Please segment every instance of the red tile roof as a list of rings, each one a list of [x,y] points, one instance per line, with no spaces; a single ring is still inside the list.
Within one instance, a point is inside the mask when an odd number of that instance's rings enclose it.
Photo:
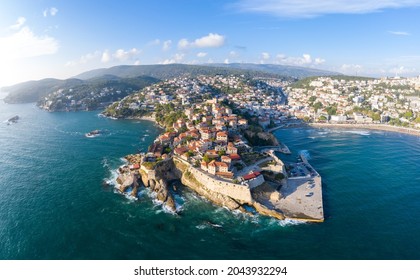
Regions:
[[[259,172],[254,172],[243,176],[244,181],[245,180],[248,180],[253,179],[259,176],[260,175],[262,174]]]

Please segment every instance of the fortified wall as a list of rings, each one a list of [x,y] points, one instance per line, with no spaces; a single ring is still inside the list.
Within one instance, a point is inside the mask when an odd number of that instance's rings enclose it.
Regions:
[[[170,184],[168,182],[176,179],[181,180],[182,184],[188,187],[215,204],[233,210],[237,209],[242,211],[247,212],[243,206],[248,205],[253,206],[259,213],[280,219],[284,219],[282,213],[268,208],[254,200],[249,187],[244,185],[233,183],[223,179],[217,179],[195,168],[185,160],[174,156],[173,158],[160,162],[155,166],[153,170],[149,170],[142,166],[139,171],[140,178],[144,185],[156,193],[157,199],[162,201],[168,209],[176,212],[176,206],[173,198]]]
[[[247,203],[252,204],[253,199],[252,199],[250,190],[248,186],[241,185],[219,180],[213,178],[201,171],[193,167],[189,167],[188,171],[200,182],[207,188],[212,191],[224,195],[228,196],[242,203],[243,204]]]

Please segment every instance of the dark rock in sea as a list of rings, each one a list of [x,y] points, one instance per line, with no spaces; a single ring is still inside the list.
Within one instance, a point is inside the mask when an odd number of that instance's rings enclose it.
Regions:
[[[176,212],[177,211],[175,202],[172,196],[168,196],[166,201],[165,203],[167,208],[174,212]]]

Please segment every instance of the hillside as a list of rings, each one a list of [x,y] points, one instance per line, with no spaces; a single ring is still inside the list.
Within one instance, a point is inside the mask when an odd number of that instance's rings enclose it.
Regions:
[[[98,89],[98,87],[104,87],[106,83],[118,84],[118,87],[136,89],[140,89],[147,85],[160,80],[164,80],[179,77],[196,77],[200,75],[206,75],[213,76],[219,74],[224,76],[233,75],[242,75],[247,78],[275,78],[285,80],[294,81],[298,78],[302,78],[310,76],[333,75],[338,74],[331,72],[316,69],[290,66],[263,64],[237,64],[221,64],[199,65],[174,64],[166,65],[124,65],[101,69],[97,69],[82,73],[70,79],[63,80],[53,79],[45,79],[38,81],[31,81],[22,83],[1,89],[5,92],[9,92],[8,96],[3,100],[8,103],[26,103],[37,102],[49,95],[60,90],[66,91],[70,89],[85,92],[85,89]],[[137,77],[149,77],[147,83]]]
[[[49,111],[66,111],[89,110],[93,110],[103,108],[111,103],[121,99],[133,93],[142,89],[147,86],[158,82],[160,80],[150,77],[144,76],[129,78],[121,78],[114,76],[109,75],[95,78],[85,81],[78,85],[70,87],[61,87],[57,90],[51,92],[38,101],[37,105],[42,108]]]
[[[64,80],[52,79],[45,79],[38,81],[31,81],[18,84],[13,86],[2,88],[2,91],[10,93],[3,99],[7,103],[26,103],[39,102],[57,92],[71,92],[70,96],[76,96],[80,100],[87,97],[87,95],[107,87],[114,88],[119,91],[126,92],[127,90],[131,93],[151,84],[159,81],[159,80],[151,77],[143,76],[127,78],[123,78],[111,75],[103,75],[105,76],[96,77],[91,79],[85,80],[73,78]]]
[[[304,67],[290,66],[286,65],[268,64],[262,64],[240,63],[233,63],[229,64],[207,64],[213,66],[232,69],[237,69],[257,71],[262,72],[274,74],[284,76],[292,77],[300,79],[302,78],[316,76],[325,76],[340,75],[340,73],[317,69]]]
[[[373,80],[375,79],[370,77],[354,76],[336,75],[332,75],[331,78],[338,80],[343,80],[347,82],[354,81],[364,81]],[[297,81],[290,86],[293,88],[314,88],[310,86],[311,82],[316,80],[319,78],[317,77],[306,77],[308,78],[301,79]]]
[[[74,77],[78,79],[90,79],[98,76],[109,75],[114,75],[120,77],[131,77],[143,75],[153,77],[161,80],[184,76],[189,76],[194,77],[200,75],[214,75],[218,74],[223,75],[243,75],[251,77],[259,76],[257,77],[278,78],[287,78],[290,76],[286,74],[271,73],[262,71],[255,69],[249,69],[245,68],[239,69],[217,66],[219,65],[197,65],[175,64],[171,64],[167,65],[126,65],[116,66],[109,68],[97,69],[82,73]]]
[[[84,83],[84,81],[77,79],[60,80],[51,78],[49,79],[45,79],[38,81],[30,81],[7,87],[2,88],[1,91],[10,93],[3,99],[7,103],[29,103],[36,102],[50,93],[55,91],[61,88],[69,88],[80,85]]]

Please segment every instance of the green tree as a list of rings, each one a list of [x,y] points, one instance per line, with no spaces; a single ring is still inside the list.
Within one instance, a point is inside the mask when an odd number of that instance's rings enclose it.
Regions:
[[[318,101],[319,102],[316,102],[313,106],[316,111],[317,111],[323,107],[323,104],[322,103]]]
[[[207,154],[203,156],[203,161],[207,163],[209,163],[211,160],[208,156]]]
[[[407,119],[411,119],[413,116],[413,111],[412,110],[408,110],[404,115],[405,118]]]

